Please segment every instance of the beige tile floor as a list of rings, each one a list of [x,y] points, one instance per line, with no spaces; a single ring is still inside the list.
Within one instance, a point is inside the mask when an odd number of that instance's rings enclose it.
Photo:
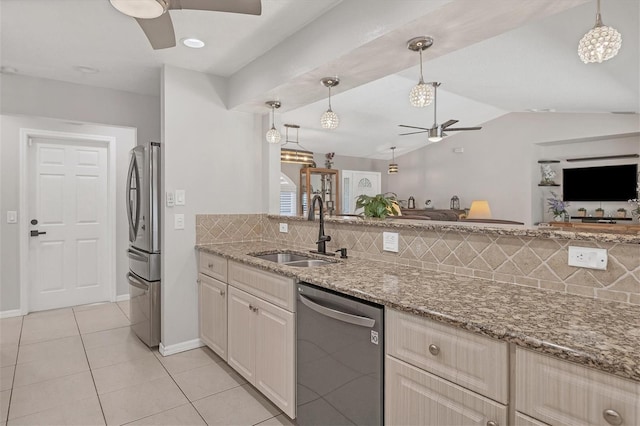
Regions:
[[[291,421],[209,349],[201,348],[165,357],[145,346],[128,328],[128,301],[83,306],[33,313],[26,316],[0,320],[0,426],[13,425],[226,425],[292,425]]]

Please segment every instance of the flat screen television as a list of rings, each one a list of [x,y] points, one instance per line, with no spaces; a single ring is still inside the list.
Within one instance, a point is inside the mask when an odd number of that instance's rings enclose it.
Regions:
[[[638,164],[625,165],[563,169],[563,201],[626,201],[637,197]]]

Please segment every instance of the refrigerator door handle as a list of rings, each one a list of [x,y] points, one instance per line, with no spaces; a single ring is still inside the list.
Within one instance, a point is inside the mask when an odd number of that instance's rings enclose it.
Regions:
[[[135,260],[147,263],[149,262],[149,258],[130,249],[128,249],[127,252],[128,257],[134,260]]]
[[[351,314],[326,307],[319,304],[300,294],[298,295],[302,303],[309,308],[322,315],[344,322],[359,326],[371,328],[375,325],[375,320],[371,318]]]
[[[127,272],[127,277],[129,284],[142,290],[147,291],[149,290],[149,286],[150,285],[146,284],[129,272],[128,274]]]

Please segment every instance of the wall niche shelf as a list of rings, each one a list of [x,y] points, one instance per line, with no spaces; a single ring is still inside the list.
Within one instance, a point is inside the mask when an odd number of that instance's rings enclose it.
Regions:
[[[543,187],[559,187],[560,185],[553,180],[557,175],[557,173],[552,166],[561,162],[558,160],[549,160],[543,159],[537,161],[540,166],[541,180],[538,186]]]

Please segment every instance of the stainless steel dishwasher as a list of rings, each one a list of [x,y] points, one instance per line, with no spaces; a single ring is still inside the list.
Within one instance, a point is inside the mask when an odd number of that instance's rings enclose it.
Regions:
[[[297,298],[297,409],[296,420],[298,425],[383,425],[384,335],[384,311],[382,306],[347,296],[306,283],[299,283]]]

